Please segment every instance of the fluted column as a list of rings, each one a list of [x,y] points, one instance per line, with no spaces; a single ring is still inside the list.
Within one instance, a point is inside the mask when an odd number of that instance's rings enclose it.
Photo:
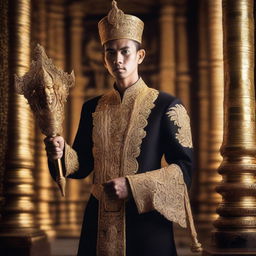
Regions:
[[[210,100],[209,85],[210,81],[209,76],[209,41],[208,6],[208,2],[204,0],[200,0],[198,10],[199,15],[198,26],[198,42],[199,46],[198,59],[198,93],[197,95],[199,103],[198,105],[199,109],[199,118],[198,116],[199,124],[197,138],[198,153],[197,158],[197,163],[198,165],[196,185],[194,188],[193,193],[191,194],[195,212],[195,219],[198,229],[199,237],[201,242],[203,242],[204,238],[207,237],[204,232],[205,227],[209,227],[209,223],[207,209],[205,202],[207,202],[207,193],[205,184],[207,180],[207,172],[208,148],[208,134],[210,117],[209,114],[209,98]]]
[[[47,31],[46,46],[48,55],[53,61],[55,65],[63,70],[66,70],[66,54],[65,25],[65,0],[52,0],[47,2]],[[62,230],[64,226],[68,223],[67,209],[67,205],[66,198],[61,197],[57,184],[52,182],[54,196],[51,202],[51,214],[55,216],[56,234],[58,236],[62,236]],[[66,120],[67,122],[67,117],[65,117],[63,125],[63,133],[64,138],[67,132],[65,125]]]
[[[168,3],[164,3],[161,7],[160,12],[160,17],[159,21],[160,25],[160,48],[159,46],[160,52],[160,63],[159,80],[160,84],[159,85],[159,89],[166,92],[175,95],[175,49],[174,42],[175,38],[174,27],[174,13],[175,9],[173,5]]]
[[[68,127],[69,133],[67,139],[69,143],[73,142],[79,122],[80,118],[81,109],[84,102],[85,97],[85,93],[84,86],[85,80],[82,73],[82,66],[83,46],[83,38],[84,28],[83,24],[84,12],[81,3],[75,3],[69,6],[69,15],[71,19],[70,28],[70,52],[69,69],[74,70],[75,74],[76,82],[75,87],[71,88],[70,96],[69,109],[69,118]]]
[[[50,253],[45,234],[38,227],[35,217],[36,209],[34,201],[35,190],[34,185],[35,181],[33,176],[34,164],[34,121],[28,105],[23,96],[17,95],[15,91],[14,82],[14,74],[21,76],[28,70],[30,63],[30,30],[31,26],[30,21],[31,2],[27,0],[9,0],[8,11],[9,33],[10,38],[9,43],[9,88],[10,92],[9,103],[8,128],[8,143],[6,165],[4,180],[4,189],[5,203],[3,211],[3,217],[0,226],[0,252],[4,255],[49,255]]]
[[[188,62],[189,62],[188,50],[187,31],[186,27],[187,23],[187,19],[186,15],[187,11],[186,8],[187,0],[182,0],[184,1],[179,0],[177,3],[175,21],[175,36],[177,44],[176,46],[175,44],[176,60],[176,96],[181,99],[189,113],[190,111],[190,88],[191,78],[189,72],[189,66]]]
[[[204,170],[200,171],[205,173],[201,175],[202,181],[200,184],[201,188],[200,201],[200,228],[208,231],[212,228],[212,223],[216,218],[217,216],[215,211],[216,207],[220,201],[220,195],[216,193],[215,189],[216,185],[220,182],[221,176],[216,172],[222,159],[219,151],[223,138],[223,106],[224,84],[223,61],[223,44],[222,13],[222,5],[221,7],[222,0],[217,0],[213,1],[209,0],[207,3],[207,9],[209,47],[209,85],[207,89],[209,92],[209,110],[208,108],[209,124],[207,138],[207,163]]]
[[[78,126],[80,118],[81,109],[85,98],[84,91],[84,85],[85,81],[83,77],[82,70],[82,64],[83,48],[82,48],[84,28],[83,27],[83,20],[84,14],[83,5],[80,3],[72,3],[69,7],[68,11],[70,19],[70,44],[69,46],[70,52],[68,64],[68,70],[74,70],[75,74],[76,83],[74,88],[71,88],[70,95],[67,106],[67,117],[66,128],[67,132],[65,138],[68,143],[72,145]],[[61,230],[61,235],[67,237],[79,237],[82,219],[84,208],[84,199],[81,195],[81,188],[84,184],[82,180],[69,180],[67,184],[67,191],[66,202],[67,206],[66,210],[67,218],[67,225],[62,225]]]
[[[0,35],[1,33],[0,42],[0,60],[1,58],[0,67],[0,103],[1,101],[0,108],[0,136],[1,140],[0,147],[0,220],[1,216],[2,207],[4,202],[3,193],[3,179],[5,168],[5,154],[7,146],[7,131],[8,109],[8,98],[9,94],[8,87],[8,21],[7,23],[8,15],[7,17],[8,11],[8,1],[0,1],[0,15],[1,19],[0,24]]]
[[[53,23],[52,21],[52,26],[51,33],[53,33],[54,39],[54,41],[50,48],[55,50],[54,51],[54,62],[56,66],[62,69],[66,69],[66,60],[65,62],[66,56],[66,49],[65,28],[65,1],[63,0],[54,0],[56,1],[51,1],[50,8],[50,13]]]
[[[53,181],[50,176],[48,168],[47,160],[44,143],[43,144],[44,136],[41,132],[38,126],[36,124],[35,131],[35,161],[36,169],[35,167],[36,193],[37,217],[40,228],[46,232],[49,239],[55,236],[54,223],[54,215],[52,214],[50,205],[54,197],[53,188]],[[33,35],[32,33],[33,42],[38,43],[45,47],[46,47],[46,37],[47,39],[46,30],[46,5],[45,0],[35,0],[32,2],[33,8],[33,13],[32,21],[33,19],[32,29]]]
[[[256,188],[255,184],[256,158],[255,102],[254,76],[255,58],[254,38],[255,30],[253,9],[254,11],[254,0],[223,0],[224,26],[224,57],[225,79],[224,122],[224,138],[221,150],[223,160],[219,168],[219,172],[222,176],[223,180],[221,184],[217,187],[217,191],[222,195],[222,201],[217,210],[219,216],[214,225],[216,229],[213,233],[214,248],[208,251],[207,255],[256,255]]]
[[[50,57],[54,60],[54,64],[59,68],[64,69],[66,68],[65,57],[65,52],[66,54],[65,47],[66,42],[65,37],[65,22],[64,24],[65,16],[65,10],[64,3],[65,5],[65,0],[52,0],[50,1],[48,0],[47,4],[47,11],[48,9],[47,18],[47,52]]]

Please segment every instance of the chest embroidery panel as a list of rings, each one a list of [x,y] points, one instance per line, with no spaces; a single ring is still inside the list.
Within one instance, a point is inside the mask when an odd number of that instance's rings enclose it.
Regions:
[[[97,256],[124,255],[126,250],[125,227],[125,202],[112,200],[106,197],[101,184],[110,179],[136,173],[138,169],[138,164],[136,159],[140,153],[140,147],[143,139],[146,135],[144,129],[147,124],[147,120],[156,99],[158,95],[158,91],[148,88],[145,84],[139,89],[139,93],[128,96],[121,105],[116,105],[112,106],[107,104],[108,99],[103,97],[99,102],[96,111],[93,115],[93,140],[94,144],[93,151],[95,162],[94,167],[94,188],[96,188],[93,193],[99,201],[98,226],[97,251]]]

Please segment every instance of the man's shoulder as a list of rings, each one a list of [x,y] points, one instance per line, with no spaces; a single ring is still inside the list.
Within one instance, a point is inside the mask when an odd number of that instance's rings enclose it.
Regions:
[[[86,111],[94,112],[96,108],[97,104],[99,100],[102,96],[102,95],[98,96],[97,96],[90,99],[86,101],[85,102],[83,105],[83,109]]]
[[[157,99],[156,100],[155,104],[158,105],[162,106],[162,107],[166,108],[172,105],[177,103],[181,103],[181,101],[176,97],[170,94],[160,91],[159,90],[159,94]]]

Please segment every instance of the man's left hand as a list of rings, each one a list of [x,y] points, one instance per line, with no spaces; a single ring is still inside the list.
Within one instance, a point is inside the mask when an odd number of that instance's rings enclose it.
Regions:
[[[103,184],[104,186],[104,190],[109,197],[113,199],[117,199],[124,200],[129,198],[131,193],[130,190],[130,188],[128,180],[124,177],[120,177],[111,180]]]

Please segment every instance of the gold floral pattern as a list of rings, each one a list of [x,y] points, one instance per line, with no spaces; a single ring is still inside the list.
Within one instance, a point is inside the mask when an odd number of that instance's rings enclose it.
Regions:
[[[77,153],[75,150],[66,143],[65,144],[64,159],[65,177],[66,177],[71,174],[75,172],[79,169],[79,163]]]
[[[188,115],[186,110],[182,104],[177,104],[173,107],[170,107],[169,111],[166,113],[170,119],[170,120],[174,122],[175,125],[179,127],[177,132],[176,134],[176,138],[183,147],[193,148],[192,142],[192,138],[190,124],[190,119]]]
[[[144,213],[152,210],[156,210],[159,212],[169,220],[178,223],[181,227],[186,227],[186,217],[184,200],[185,196],[185,186],[182,173],[178,165],[173,164],[166,167],[162,168],[158,170],[148,172],[135,175],[127,176],[131,187],[133,196],[135,200],[139,213]]]
[[[129,182],[136,205],[139,213],[143,213],[156,210],[160,213],[167,219],[170,221],[178,223],[182,227],[188,227],[189,229],[192,242],[191,249],[192,251],[197,252],[203,251],[201,245],[197,239],[197,234],[194,225],[190,204],[186,184],[185,184],[182,172],[179,166],[175,164],[172,164],[157,170],[134,175],[126,176]]]
[[[154,106],[154,102],[158,96],[159,91],[147,87],[143,80],[139,79],[136,83],[125,91],[122,101],[118,92],[114,89],[102,96],[98,103],[95,113],[93,113],[93,141],[94,145],[93,149],[94,161],[94,183],[92,191],[93,195],[99,200],[98,229],[97,255],[104,255],[108,256],[117,255],[121,256],[125,254],[125,205],[124,201],[110,200],[103,191],[101,184],[111,179],[136,173],[138,169],[138,163],[136,159],[140,153],[140,147],[143,139],[146,135],[145,128],[147,124],[147,120],[151,111]]]

